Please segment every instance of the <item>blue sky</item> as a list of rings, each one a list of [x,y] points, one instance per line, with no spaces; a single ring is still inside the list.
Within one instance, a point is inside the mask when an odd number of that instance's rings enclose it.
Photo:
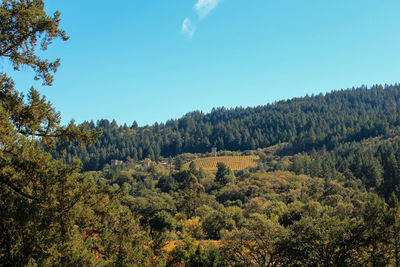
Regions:
[[[28,69],[12,75],[19,89],[26,89],[33,85],[51,101],[57,110],[61,112],[64,123],[72,119],[77,121],[107,119],[130,125],[135,120],[141,125],[163,122],[171,118],[178,118],[190,111],[197,110],[208,112],[214,107],[256,106],[284,99],[357,86],[400,82],[400,0],[337,0],[333,1],[307,0],[127,0],[104,1],[94,0],[76,1],[47,0],[45,5],[48,12],[60,11],[62,15],[62,26],[71,38],[66,42],[56,41],[45,54],[50,59],[60,57],[62,65],[57,73],[53,87],[41,87],[39,83],[33,81],[33,75]],[[9,71],[6,61],[1,61],[0,71]]]

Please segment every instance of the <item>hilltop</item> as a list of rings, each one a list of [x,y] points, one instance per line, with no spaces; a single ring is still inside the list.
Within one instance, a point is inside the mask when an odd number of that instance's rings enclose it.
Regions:
[[[197,111],[189,113],[177,120],[170,120],[164,123],[140,127],[134,121],[131,126],[125,125],[119,126],[115,121],[101,120],[88,122],[88,129],[103,129],[103,134],[95,144],[82,147],[75,146],[67,146],[67,161],[72,161],[73,156],[77,156],[83,161],[83,170],[99,170],[112,160],[141,160],[148,158],[155,161],[185,153],[206,153],[211,151],[211,147],[216,147],[220,150],[241,151],[269,147],[286,141],[290,144],[284,153],[291,154],[323,149],[330,150],[346,142],[357,142],[367,138],[382,136],[393,136],[399,132],[400,118],[400,86],[396,84],[383,86],[378,85],[368,89],[364,87],[335,91],[330,93],[291,99],[252,108],[236,108],[232,109],[218,108],[207,114]]]

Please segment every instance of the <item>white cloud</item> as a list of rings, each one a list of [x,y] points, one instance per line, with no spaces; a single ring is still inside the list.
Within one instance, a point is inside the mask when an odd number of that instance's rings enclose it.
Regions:
[[[200,18],[201,19],[203,19],[205,17],[219,4],[220,0],[197,0],[199,1],[195,4],[194,9]]]
[[[196,30],[196,28],[195,26],[189,18],[185,18],[182,24],[182,28],[181,30],[182,34],[186,35],[187,36],[191,39],[193,36]]]

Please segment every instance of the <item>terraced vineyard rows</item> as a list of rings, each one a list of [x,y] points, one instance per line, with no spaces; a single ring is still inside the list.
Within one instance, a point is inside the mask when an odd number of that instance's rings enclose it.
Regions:
[[[194,164],[195,163],[197,168],[201,168],[208,171],[217,171],[217,163],[222,162],[232,170],[241,170],[249,167],[253,167],[257,165],[257,161],[260,157],[253,155],[249,155],[251,156],[225,156],[215,157],[201,158],[194,160]]]

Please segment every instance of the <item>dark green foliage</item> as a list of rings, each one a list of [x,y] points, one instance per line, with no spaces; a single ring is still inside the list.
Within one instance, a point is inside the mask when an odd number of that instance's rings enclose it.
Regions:
[[[211,245],[211,246],[206,248],[206,250],[205,250],[200,246],[197,247],[194,253],[191,254],[188,261],[188,266],[199,267],[212,267],[227,266],[223,259],[222,258],[219,251],[215,246]]]
[[[219,185],[223,186],[227,184],[229,182],[228,175],[231,174],[231,171],[224,163],[220,162],[218,163],[217,164],[217,170],[215,178],[215,180]]]
[[[230,232],[225,233],[222,238],[224,241],[224,247],[222,248],[225,258],[231,265],[248,266],[256,265],[259,266],[271,266],[277,259],[278,254],[277,243],[285,238],[287,233],[284,227],[275,222],[268,220],[263,216],[259,214],[254,214],[248,219],[243,227],[239,230],[236,229]]]
[[[174,161],[174,165],[176,170],[178,170],[178,171],[182,169],[184,163],[182,158],[179,156],[177,156]]]
[[[168,211],[163,210],[158,212],[150,219],[149,224],[152,230],[152,231],[156,231],[161,232],[164,230],[168,230],[170,231],[174,229],[175,227],[175,223],[172,216]]]
[[[48,60],[40,58],[35,52],[36,47],[38,42],[41,42],[40,48],[45,51],[50,43],[55,39],[60,38],[65,41],[69,39],[66,34],[59,26],[60,18],[60,13],[56,12],[53,17],[47,15],[44,10],[44,2],[41,0],[29,0],[25,1],[9,0],[4,0],[0,7],[0,58],[8,58],[11,62],[15,70],[19,70],[24,66],[28,66],[34,69],[36,74],[35,79],[43,79],[43,85],[51,85],[53,81],[53,76],[61,62],[58,58],[55,62],[48,62]]]
[[[132,127],[119,126],[106,120],[87,123],[91,127],[98,129],[103,129],[104,133],[97,143],[80,149],[76,146],[70,146],[67,151],[71,156],[76,155],[84,162],[84,170],[99,170],[113,159],[126,160],[128,156],[133,159],[145,159],[158,160],[161,156],[166,157],[178,155],[185,152],[194,153],[201,153],[210,152],[212,147],[216,146],[220,150],[240,151],[259,148],[263,148],[286,142],[291,144],[282,152],[288,154],[303,152],[318,151],[324,148],[328,151],[348,142],[358,142],[364,139],[379,136],[392,136],[399,134],[400,118],[400,86],[396,84],[391,86],[373,86],[370,90],[364,87],[348,90],[334,91],[325,95],[319,95],[282,101],[254,108],[215,109],[210,113],[192,112],[177,120],[170,120],[165,123],[142,127],[138,127],[136,122]]]

